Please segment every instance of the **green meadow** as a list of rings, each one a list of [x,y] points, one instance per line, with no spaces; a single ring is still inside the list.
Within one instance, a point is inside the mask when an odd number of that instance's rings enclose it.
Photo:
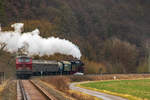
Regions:
[[[96,82],[81,84],[82,87],[90,88],[102,91],[106,90],[112,92],[112,93],[123,94],[122,96],[127,94],[129,95],[143,99],[147,99],[150,100],[150,79],[141,79],[139,80],[120,80],[104,81]]]

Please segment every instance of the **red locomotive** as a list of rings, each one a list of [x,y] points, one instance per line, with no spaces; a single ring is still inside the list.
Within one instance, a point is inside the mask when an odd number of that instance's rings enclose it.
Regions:
[[[32,74],[32,58],[25,56],[18,56],[16,59],[16,75],[18,78],[25,77],[30,77]]]

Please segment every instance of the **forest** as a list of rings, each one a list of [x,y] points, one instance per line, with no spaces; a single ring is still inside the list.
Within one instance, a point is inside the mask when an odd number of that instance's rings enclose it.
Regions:
[[[48,37],[53,36],[67,39],[78,45],[82,53],[82,57],[81,59],[85,64],[85,73],[92,74],[103,72],[104,73],[145,73],[150,72],[148,67],[149,63],[148,59],[150,59],[150,53],[149,49],[150,37],[150,1],[148,0],[0,0],[0,22],[3,30],[11,30],[10,25],[16,22],[23,22],[25,25],[24,32],[32,31],[33,29],[38,28],[40,31],[42,37]],[[13,63],[11,66],[8,61],[3,61],[4,57],[7,59],[13,58],[13,55],[6,52],[1,49],[0,52],[0,69],[7,71],[11,69],[16,70],[10,67],[15,64],[11,61]],[[41,59],[51,59],[55,60],[62,59],[72,59],[72,57],[58,54],[55,55],[42,57]],[[3,69],[2,68],[8,66],[8,67]]]

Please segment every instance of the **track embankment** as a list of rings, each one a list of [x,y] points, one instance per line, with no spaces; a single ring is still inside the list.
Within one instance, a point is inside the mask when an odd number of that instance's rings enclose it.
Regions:
[[[43,88],[41,87],[37,84],[30,80],[19,80],[17,83],[17,100],[58,100],[55,98],[50,94]]]

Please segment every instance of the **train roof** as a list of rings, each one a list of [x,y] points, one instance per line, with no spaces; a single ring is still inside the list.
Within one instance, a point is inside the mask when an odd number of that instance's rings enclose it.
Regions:
[[[25,56],[18,56],[15,58],[26,58],[24,57],[29,58],[31,57],[27,56],[23,55]]]
[[[41,60],[32,60],[32,63],[35,64],[58,64],[58,62],[57,61],[53,61]]]
[[[65,64],[71,64],[71,62],[69,61],[61,61]]]

